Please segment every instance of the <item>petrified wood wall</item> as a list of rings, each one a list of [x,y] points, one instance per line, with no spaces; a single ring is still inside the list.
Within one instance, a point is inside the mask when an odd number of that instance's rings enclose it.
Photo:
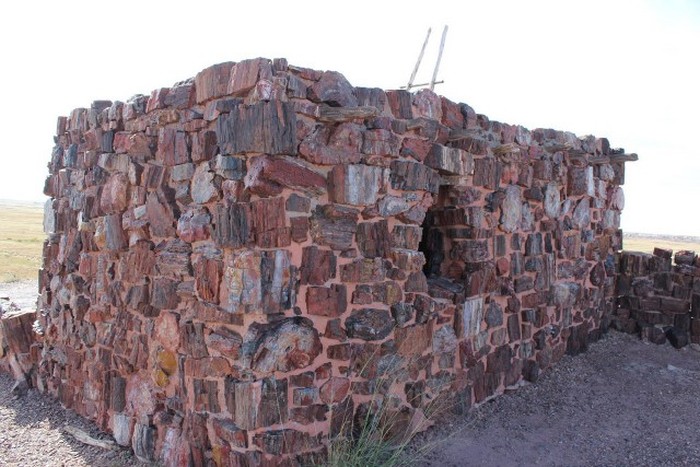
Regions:
[[[456,104],[427,90],[416,93],[352,87],[341,74],[288,66],[285,60],[257,59],[211,66],[190,80],[121,102],[100,101],[60,119],[46,187],[48,236],[41,275],[43,348],[35,383],[78,412],[93,419],[143,458],[200,465],[209,458],[220,464],[302,462],[322,450],[327,434],[341,430],[355,413],[366,413],[368,400],[379,395],[407,426],[442,393],[467,405],[482,401],[525,379],[532,380],[567,351],[577,353],[607,327],[614,302],[615,252],[620,246],[619,218],[623,203],[624,162],[637,157],[610,148],[607,140],[491,122],[465,104]]]
[[[700,344],[700,258],[693,251],[679,250],[674,256],[672,250],[655,248],[653,254],[625,251],[620,254],[619,271],[617,282],[618,305],[613,316],[613,326],[622,331],[639,334],[643,338],[659,344],[669,341],[676,348],[684,347],[690,343]]]

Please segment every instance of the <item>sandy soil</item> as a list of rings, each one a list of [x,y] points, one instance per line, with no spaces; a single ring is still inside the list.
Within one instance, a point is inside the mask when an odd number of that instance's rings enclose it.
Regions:
[[[556,368],[544,374],[537,383],[523,387],[474,409],[465,417],[455,417],[416,439],[416,448],[431,451],[419,465],[438,466],[662,466],[700,465],[700,352],[689,348],[679,351],[668,345],[660,346],[643,342],[632,336],[611,331],[603,340],[589,346],[589,351],[576,357],[565,357]]]

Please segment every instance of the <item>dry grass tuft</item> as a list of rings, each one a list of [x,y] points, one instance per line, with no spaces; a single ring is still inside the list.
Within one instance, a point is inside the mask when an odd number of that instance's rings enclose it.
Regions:
[[[42,246],[45,236],[43,230],[43,208],[37,204],[1,201],[0,206],[0,282],[10,282],[31,279],[36,279],[41,262],[42,252]]]

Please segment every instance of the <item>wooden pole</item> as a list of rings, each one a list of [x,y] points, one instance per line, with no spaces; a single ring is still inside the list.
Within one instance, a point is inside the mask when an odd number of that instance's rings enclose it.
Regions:
[[[417,73],[425,51],[431,32],[431,28],[429,28],[425,39],[423,44],[417,61],[408,83],[406,87],[406,90],[410,91]]]
[[[438,55],[432,78],[430,84],[430,90],[432,91],[436,82],[439,67],[444,47],[448,27],[449,26],[445,25],[443,31]]]

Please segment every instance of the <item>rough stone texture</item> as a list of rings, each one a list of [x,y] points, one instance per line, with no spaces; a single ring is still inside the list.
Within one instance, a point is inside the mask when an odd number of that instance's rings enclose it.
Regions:
[[[39,323],[44,335],[4,345],[30,383],[110,431],[144,460],[201,465],[223,459],[234,465],[296,465],[303,456],[323,454],[322,436],[343,430],[343,420],[362,413],[378,375],[398,375],[391,400],[406,417],[419,417],[426,404],[443,393],[458,394],[465,405],[486,399],[551,366],[565,354],[581,352],[609,326],[617,292],[654,322],[673,327],[649,334],[680,344],[695,337],[700,290],[685,275],[654,277],[658,282],[631,281],[625,293],[615,291],[616,251],[621,248],[622,162],[614,162],[608,142],[551,130],[529,130],[491,121],[426,89],[417,94],[352,87],[342,75],[289,66],[285,60],[255,59],[209,67],[191,81],[154,91],[152,97],[76,110],[60,120],[46,186],[47,232],[40,281]],[[695,256],[678,254],[678,268],[697,268]],[[610,157],[609,169],[595,169],[591,159]],[[376,116],[357,117],[360,106],[371,106]],[[658,288],[669,293],[652,297],[641,293]],[[692,302],[693,320],[682,307]]]
[[[658,344],[669,342],[676,348],[681,348],[691,343],[700,344],[700,302],[700,270],[695,252],[683,250],[676,252],[675,257],[672,251],[656,248],[653,254],[623,251],[619,258],[620,268],[616,283],[617,305],[611,324],[621,331],[639,334],[642,338]],[[594,281],[595,267],[589,280]]]

